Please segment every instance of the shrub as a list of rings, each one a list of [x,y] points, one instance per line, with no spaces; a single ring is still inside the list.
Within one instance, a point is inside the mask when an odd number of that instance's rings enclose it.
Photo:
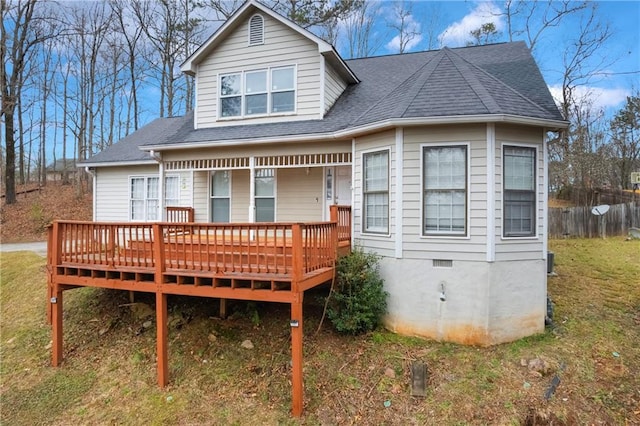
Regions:
[[[380,276],[378,265],[379,257],[372,253],[366,253],[360,248],[356,248],[350,254],[339,259],[337,265],[337,278],[327,310],[327,316],[339,333],[355,335],[375,329],[381,322],[382,317],[386,311],[387,304],[386,299],[388,294],[383,288],[383,280]]]

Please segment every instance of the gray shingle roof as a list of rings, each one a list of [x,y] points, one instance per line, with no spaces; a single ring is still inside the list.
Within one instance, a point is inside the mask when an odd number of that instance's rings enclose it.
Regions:
[[[138,148],[145,146],[164,146],[197,143],[217,144],[233,141],[333,133],[388,120],[398,119],[433,118],[449,116],[470,116],[502,114],[555,121],[563,121],[538,68],[524,42],[508,43],[469,47],[349,60],[347,64],[360,79],[360,83],[349,86],[322,120],[309,120],[274,123],[237,125],[193,130],[193,114],[180,118],[158,119],[90,159],[90,163],[149,159],[148,155]]]

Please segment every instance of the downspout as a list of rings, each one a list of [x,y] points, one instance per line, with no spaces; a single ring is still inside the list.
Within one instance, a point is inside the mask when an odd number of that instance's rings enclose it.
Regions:
[[[92,219],[95,223],[97,216],[97,171],[94,169],[87,166],[84,171],[92,176],[92,192],[93,190],[92,199]]]
[[[161,222],[166,220],[165,203],[164,184],[165,178],[164,165],[161,153],[156,152],[151,149],[150,155],[154,160],[158,162],[159,166],[158,192],[158,207],[159,211],[157,216]]]

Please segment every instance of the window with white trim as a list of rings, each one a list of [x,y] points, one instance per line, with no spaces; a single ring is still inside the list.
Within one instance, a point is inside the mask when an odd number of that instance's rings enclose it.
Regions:
[[[504,145],[503,150],[503,170],[504,190],[503,213],[503,236],[508,237],[529,237],[535,235],[535,213],[536,199],[535,188],[536,180],[535,175],[536,149],[531,147],[511,146]]]
[[[295,112],[296,106],[296,69],[294,65],[284,67],[276,67],[225,74],[220,76],[219,85],[219,114],[221,118],[238,118],[256,116],[272,115]]]
[[[468,182],[467,163],[467,145],[449,145],[445,146],[423,146],[423,235],[445,235],[464,236],[467,232],[467,192]]]
[[[226,170],[211,171],[211,222],[226,223],[230,222],[230,201],[231,189],[230,172]]]
[[[384,150],[380,151],[363,153],[363,232],[372,233],[389,234],[389,150]]]
[[[264,18],[260,15],[254,15],[249,19],[248,30],[248,42],[249,46],[260,45],[264,43]]]
[[[255,173],[255,192],[256,222],[275,222],[275,186],[276,182],[275,169],[257,169]]]
[[[130,212],[130,221],[153,221],[160,220],[159,201],[159,177],[155,176],[134,176],[130,178],[130,192],[129,196]],[[179,176],[165,176],[165,205],[179,205]]]

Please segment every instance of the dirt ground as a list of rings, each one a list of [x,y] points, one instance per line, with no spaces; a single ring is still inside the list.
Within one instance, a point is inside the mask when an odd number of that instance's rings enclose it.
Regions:
[[[48,182],[46,186],[42,187],[38,190],[17,196],[17,203],[10,205],[6,205],[3,198],[0,213],[0,242],[7,243],[42,241],[46,240],[46,229],[48,224],[57,219],[64,220],[92,220],[92,196],[89,192],[78,196],[76,189],[73,185],[62,185],[57,182]],[[38,187],[30,184],[29,186],[18,186],[17,192],[27,189],[33,189]]]

